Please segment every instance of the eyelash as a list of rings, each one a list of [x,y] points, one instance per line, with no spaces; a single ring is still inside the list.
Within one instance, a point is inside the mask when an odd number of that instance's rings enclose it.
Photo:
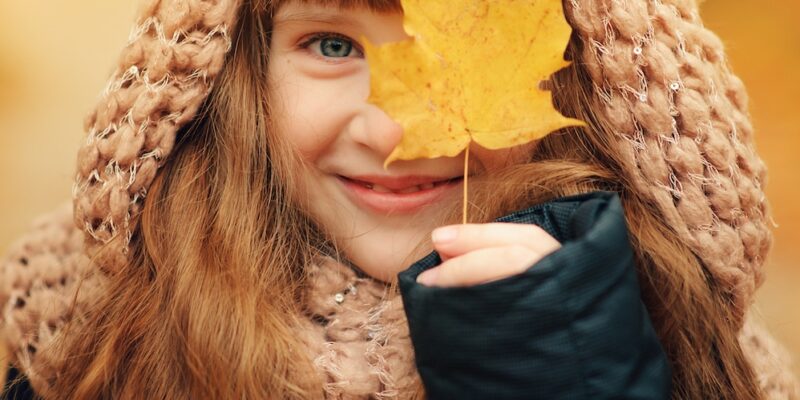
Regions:
[[[348,41],[352,44],[353,50],[358,52],[363,58],[363,50],[359,44],[354,40],[347,36],[333,32],[318,32],[320,33],[315,33],[303,40],[298,46],[301,49],[308,51],[311,55],[330,63],[341,63],[343,60],[338,60],[327,57],[324,57],[317,54],[310,49],[311,44],[322,39],[329,38],[336,38]]]

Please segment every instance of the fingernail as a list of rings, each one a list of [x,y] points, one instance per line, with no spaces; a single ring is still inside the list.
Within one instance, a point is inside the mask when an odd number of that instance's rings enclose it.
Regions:
[[[434,268],[424,272],[418,276],[417,281],[419,283],[428,286],[432,286],[435,284],[436,278],[438,274],[438,268]]]
[[[455,240],[457,233],[457,227],[449,226],[435,229],[432,233],[432,242],[439,244],[446,243]]]

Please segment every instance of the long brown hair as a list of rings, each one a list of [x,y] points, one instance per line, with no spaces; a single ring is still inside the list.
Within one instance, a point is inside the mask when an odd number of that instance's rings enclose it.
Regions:
[[[303,211],[292,180],[292,168],[299,162],[279,135],[270,134],[266,51],[270,40],[270,15],[277,2],[254,1],[243,4],[235,33],[234,46],[209,98],[192,124],[181,131],[174,157],[163,167],[151,188],[131,244],[129,266],[109,279],[107,289],[80,326],[61,338],[67,355],[53,384],[55,398],[319,398],[323,389],[311,384],[313,369],[294,333],[300,313],[305,264],[332,245]],[[597,190],[617,191],[622,199],[636,255],[643,297],[673,369],[673,398],[759,398],[758,384],[737,341],[737,331],[724,291],[711,280],[704,267],[651,204],[623,178],[620,148],[611,141],[612,133],[598,111],[603,107],[593,94],[591,81],[578,61],[551,79],[556,104],[564,113],[587,121],[590,128],[563,130],[540,141],[529,162],[473,180],[471,215],[484,222],[504,213],[559,196]],[[332,3],[398,9],[398,1],[332,1]],[[580,40],[573,36],[568,55],[580,54]]]

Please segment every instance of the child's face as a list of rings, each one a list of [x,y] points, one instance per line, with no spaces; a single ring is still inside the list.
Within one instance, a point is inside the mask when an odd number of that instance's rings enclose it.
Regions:
[[[402,128],[380,109],[366,102],[369,92],[369,72],[361,41],[363,37],[376,44],[408,39],[402,27],[403,14],[398,12],[378,13],[366,8],[342,10],[335,7],[291,0],[275,13],[270,55],[269,77],[272,90],[273,116],[278,134],[284,135],[299,152],[308,166],[299,178],[309,196],[311,211],[322,227],[335,238],[349,260],[376,279],[390,280],[422,254],[412,254],[413,249],[436,227],[437,216],[461,206],[464,153],[456,157],[393,162],[386,171],[382,164],[401,138]],[[471,148],[470,171],[478,172],[524,161],[532,148],[528,145],[510,149],[491,151],[475,146]]]

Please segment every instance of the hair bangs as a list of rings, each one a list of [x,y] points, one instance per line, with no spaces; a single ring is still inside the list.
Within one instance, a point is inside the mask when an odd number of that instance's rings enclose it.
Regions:
[[[402,12],[402,6],[400,0],[256,0],[252,3],[256,10],[263,11],[270,11],[271,14],[282,6],[288,3],[295,2],[305,4],[311,4],[336,7],[345,10],[359,8],[367,8],[376,12]]]

